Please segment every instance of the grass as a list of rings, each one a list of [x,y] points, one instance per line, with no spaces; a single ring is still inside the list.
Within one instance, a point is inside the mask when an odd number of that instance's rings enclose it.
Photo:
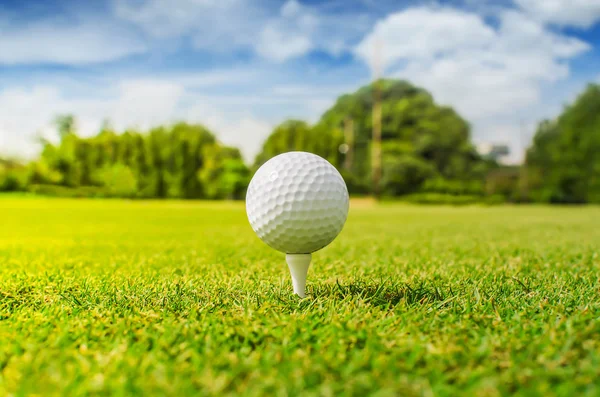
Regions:
[[[353,201],[349,221],[337,241],[313,256],[306,300],[293,296],[284,258],[257,240],[246,220],[242,203],[148,202],[100,200],[23,199],[15,196],[0,201],[0,395],[174,395],[363,396],[494,396],[498,395],[549,396],[600,395],[600,255],[600,208],[498,207],[426,207]]]

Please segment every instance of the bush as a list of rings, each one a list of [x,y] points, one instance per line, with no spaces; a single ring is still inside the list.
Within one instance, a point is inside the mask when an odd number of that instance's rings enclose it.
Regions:
[[[90,186],[73,188],[57,185],[34,184],[29,186],[28,191],[34,194],[55,197],[78,198],[101,198],[110,196],[108,192],[103,188]]]
[[[104,192],[111,197],[135,197],[137,190],[137,181],[135,175],[129,167],[118,163],[116,164],[102,169],[99,174],[99,178],[104,188]]]
[[[485,197],[483,202],[488,205],[494,205],[503,204],[507,202],[507,198],[503,195],[497,194],[496,195],[492,195],[487,197]]]
[[[8,192],[12,192],[23,191],[27,184],[27,180],[26,173],[22,170],[10,170],[8,171],[4,171],[0,173],[0,191]]]
[[[434,204],[457,205],[466,205],[480,203],[483,201],[481,196],[469,195],[455,195],[436,193],[416,193],[401,197],[400,199],[411,203],[422,204]]]
[[[498,195],[502,196],[506,199],[513,201],[517,201],[520,195],[519,182],[520,172],[518,167],[504,167],[492,171],[486,176],[485,190],[487,195],[493,196]]]
[[[348,190],[351,194],[362,195],[367,195],[370,191],[370,186],[363,181],[354,174],[346,170],[341,170],[341,174],[347,186]]]
[[[419,158],[412,156],[406,155],[401,157],[389,158],[384,161],[383,168],[382,189],[385,195],[396,196],[413,192],[419,189],[426,180],[432,176],[435,172],[433,165]]]
[[[447,179],[438,177],[438,178],[429,179],[425,182],[420,190],[421,192],[454,195],[469,195],[482,196],[484,193],[483,183],[478,180],[465,180]]]
[[[13,174],[12,173],[2,176],[0,176],[0,191],[11,192],[19,191],[20,189],[20,184],[18,178]]]

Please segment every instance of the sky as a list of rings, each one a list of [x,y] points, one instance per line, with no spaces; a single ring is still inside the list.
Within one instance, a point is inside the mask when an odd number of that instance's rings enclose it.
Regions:
[[[119,131],[129,128],[145,129],[159,124],[184,121],[201,123],[213,131],[223,143],[240,147],[246,159],[251,161],[272,129],[287,118],[302,119],[314,124],[339,95],[352,92],[379,76],[407,80],[430,91],[438,104],[452,106],[471,124],[473,141],[509,144],[512,150],[509,161],[519,161],[540,120],[557,116],[590,82],[600,82],[600,0],[450,0],[428,1],[404,0],[201,0],[0,0],[0,154],[28,158],[39,152],[38,137],[57,138],[53,121],[58,114],[74,114],[81,136],[96,135],[105,119]]]

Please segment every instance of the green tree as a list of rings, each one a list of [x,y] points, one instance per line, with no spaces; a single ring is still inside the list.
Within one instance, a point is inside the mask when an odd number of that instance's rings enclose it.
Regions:
[[[418,157],[410,155],[403,155],[401,156],[388,156],[383,164],[383,175],[382,184],[384,188],[384,193],[391,196],[397,196],[414,192],[429,178],[436,174],[432,164]]]
[[[73,134],[75,131],[75,119],[73,115],[68,114],[64,115],[60,115],[55,118],[55,124],[59,133],[59,136],[62,138],[69,134]]]
[[[600,146],[600,85],[592,84],[578,97],[572,105],[566,107],[562,114],[555,121],[544,120],[538,127],[531,146],[526,153],[525,170],[521,184],[532,200],[562,203],[577,203],[600,202]]]
[[[405,81],[391,80],[379,80],[382,116],[382,150],[383,170],[382,189],[389,195],[398,195],[413,192],[422,188],[429,178],[442,178],[464,186],[464,190],[470,190],[476,181],[482,193],[485,175],[489,167],[478,155],[470,140],[469,124],[450,108],[437,105],[428,92]],[[341,171],[351,192],[361,193],[369,191],[371,184],[372,143],[374,92],[373,84],[361,88],[354,93],[340,96],[334,106],[325,112],[318,123],[312,127],[300,121],[288,121],[277,127],[266,141],[256,160],[256,165],[260,165],[273,156],[286,151],[305,150],[323,156]]]
[[[27,169],[23,164],[16,160],[0,158],[0,192],[6,192],[21,191],[25,189],[27,182]]]
[[[243,161],[241,154],[237,148],[225,147],[214,144],[205,147],[205,157],[206,161],[205,166],[199,171],[198,176],[204,186],[206,197],[212,199],[239,199],[243,198],[250,180],[250,174],[249,170]]]
[[[100,194],[117,197],[198,198],[242,198],[248,183],[249,172],[237,149],[225,147],[216,141],[215,136],[203,126],[181,123],[170,126],[159,126],[145,133],[131,130],[119,134],[106,123],[98,135],[88,138],[79,137],[74,129],[74,119],[66,116],[60,120],[60,142],[55,145],[44,140],[41,157],[29,166],[29,183],[37,185],[61,185],[66,188],[47,189],[42,186],[41,191],[52,191],[79,196],[90,194]]]
[[[108,195],[114,197],[135,197],[137,190],[137,182],[133,171],[125,165],[117,163],[117,164],[111,166],[107,166],[99,172],[103,187]]]

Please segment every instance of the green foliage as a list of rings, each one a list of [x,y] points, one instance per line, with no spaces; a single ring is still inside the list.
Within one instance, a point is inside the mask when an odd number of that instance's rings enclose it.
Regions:
[[[319,122],[331,128],[342,126],[347,117],[354,121],[354,133],[355,147],[352,171],[367,180],[370,176],[370,153],[371,149],[373,100],[376,83],[380,86],[382,115],[382,146],[384,158],[405,155],[417,157],[431,164],[437,173],[450,178],[478,178],[483,175],[469,175],[469,171],[479,160],[469,140],[469,125],[451,109],[437,105],[429,93],[405,81],[389,80],[382,80],[369,86],[362,87],[355,94],[342,96],[333,107],[324,114]]]
[[[0,158],[0,192],[12,192],[23,191],[27,184],[27,169],[18,161]]]
[[[69,116],[61,116],[57,122],[62,137],[58,146],[45,141],[40,159],[29,165],[29,184],[37,186],[30,191],[47,192],[54,195],[63,192],[66,196],[80,195],[88,191],[93,196],[156,198],[242,198],[248,182],[248,171],[238,151],[223,147],[216,140],[213,134],[202,126],[179,123],[172,126],[157,127],[145,133],[130,130],[120,134],[113,131],[107,123],[96,137],[80,138],[74,130],[74,120]],[[59,185],[66,189],[51,189],[49,185]],[[203,179],[202,175],[210,176]]]
[[[258,166],[273,155],[292,150],[305,150],[321,155],[337,167],[346,179],[351,193],[368,193],[371,188],[371,143],[373,124],[372,119],[375,84],[379,84],[381,94],[383,170],[382,190],[388,195],[396,196],[418,191],[430,178],[442,178],[461,181],[465,184],[482,184],[490,165],[480,159],[470,141],[468,125],[453,109],[437,105],[429,93],[404,81],[392,80],[381,80],[373,84],[360,88],[356,93],[341,96],[333,107],[324,113],[319,122],[313,127],[298,121],[289,121],[277,127],[265,143],[256,160]],[[351,153],[340,153],[340,144],[349,143]],[[345,137],[345,131],[352,127],[352,139]]]
[[[115,197],[108,190],[102,187],[93,186],[67,187],[59,185],[37,184],[32,184],[27,187],[27,191],[36,195],[53,197],[74,198],[94,198]]]
[[[407,202],[416,204],[451,205],[455,206],[476,204],[481,203],[486,203],[487,201],[480,196],[461,194],[453,194],[429,192],[425,192],[423,193],[419,193],[409,194],[401,197],[401,200]],[[497,197],[496,199],[489,203],[497,203]]]
[[[484,193],[484,189],[483,182],[476,180],[447,179],[439,177],[429,179],[425,182],[421,190],[425,192],[434,193],[453,195],[461,195],[482,196]]]
[[[59,185],[63,179],[62,174],[57,170],[51,167],[45,159],[41,159],[35,162],[34,162],[29,165],[29,174],[28,183],[31,185],[42,184],[55,185]]]
[[[323,125],[319,125],[312,127],[303,121],[293,120],[288,120],[275,128],[272,134],[268,137],[255,161],[255,167],[257,168],[272,157],[282,153],[296,150],[314,153],[328,160],[333,164],[339,164],[342,158],[338,148],[343,142],[343,133],[338,129],[330,129]]]
[[[289,120],[277,126],[265,142],[253,165],[254,170],[271,158],[284,152],[299,150],[315,153],[330,161],[342,174],[352,195],[371,194],[373,188],[372,155],[373,108],[376,91],[381,99],[382,126],[382,177],[379,189],[388,197],[411,195],[407,200],[432,202],[436,197],[442,201],[479,198],[482,202],[495,201],[565,203],[600,203],[600,85],[591,85],[557,119],[540,123],[522,169],[503,167],[478,155],[471,141],[469,124],[451,108],[438,105],[428,92],[405,81],[384,79],[363,87],[351,94],[342,95],[314,126],[299,120]],[[26,166],[15,167],[13,163],[0,160],[0,191],[23,191],[88,192],[95,196],[151,198],[242,199],[252,175],[238,150],[223,146],[204,126],[181,123],[170,126],[159,126],[146,132],[130,130],[118,134],[106,122],[97,136],[85,139],[77,135],[75,119],[69,115],[61,115],[55,119],[61,140],[57,145],[44,141],[40,158]],[[47,186],[62,186],[54,190]]]
[[[521,174],[520,167],[502,167],[492,171],[487,175],[485,189],[486,194],[490,196],[501,196],[507,201],[520,201],[519,190],[520,190],[519,183],[519,179]]]
[[[417,191],[426,180],[436,173],[433,165],[420,158],[409,155],[404,155],[397,157],[387,157],[383,165],[383,175],[382,184],[383,192],[391,196],[399,196]]]
[[[600,360],[600,307],[598,295],[600,264],[598,253],[600,208],[551,208],[538,206],[452,207],[352,203],[348,221],[337,241],[313,256],[305,300],[293,296],[289,272],[283,256],[259,241],[249,226],[242,203],[37,199],[0,198],[0,396],[422,396],[599,396],[598,367]]]
[[[0,173],[0,191],[11,192],[22,191],[25,186],[25,184],[22,177],[22,173],[14,171],[8,171]]]
[[[276,127],[271,135],[267,139],[263,145],[262,151],[257,157],[255,162],[256,167],[258,167],[274,156],[286,152],[296,150],[306,150],[305,145],[309,140],[310,128],[308,124],[302,121],[294,120],[289,120]]]
[[[111,166],[106,166],[99,171],[99,179],[108,194],[113,197],[134,197],[137,191],[137,183],[136,178],[132,170],[128,167],[119,163],[117,163]]]
[[[206,197],[213,199],[217,198],[240,199],[244,198],[247,187],[250,181],[250,173],[244,162],[238,149],[214,145],[206,147],[206,167],[199,172],[199,178],[206,187]]]
[[[528,150],[526,158],[526,170],[522,184],[530,199],[537,201],[564,203],[600,203],[600,133],[600,86],[591,84],[556,120],[541,122],[534,138],[532,147]]]

